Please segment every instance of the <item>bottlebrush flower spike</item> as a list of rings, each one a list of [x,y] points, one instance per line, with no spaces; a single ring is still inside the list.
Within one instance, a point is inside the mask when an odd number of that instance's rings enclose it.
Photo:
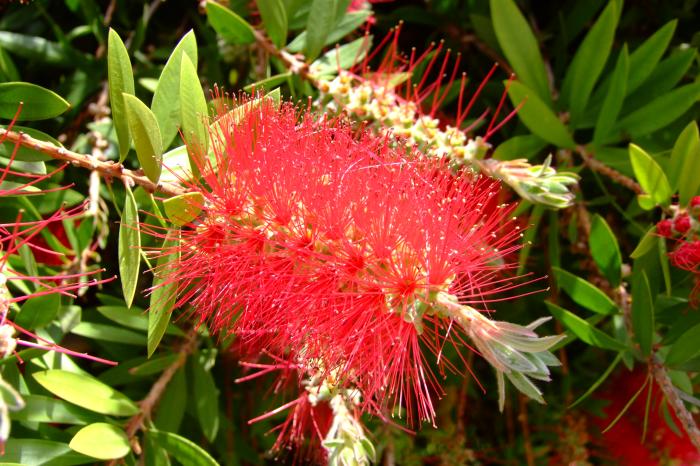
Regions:
[[[415,48],[407,59],[398,51],[399,26],[389,33],[373,53],[366,55],[347,71],[338,67],[337,76],[332,79],[320,77],[314,81],[321,92],[319,102],[322,107],[337,107],[355,118],[368,123],[378,133],[387,134],[410,147],[415,146],[429,156],[448,159],[455,168],[466,164],[477,171],[499,179],[509,185],[524,199],[553,208],[564,208],[572,205],[574,197],[567,187],[577,183],[578,177],[572,173],[557,173],[548,161],[543,165],[531,166],[525,159],[509,162],[484,159],[491,147],[487,140],[515,115],[517,108],[499,122],[498,117],[504,104],[509,82],[483,136],[471,138],[470,131],[487,118],[488,110],[467,127],[463,125],[476,100],[497,67],[492,68],[467,103],[465,103],[466,75],[462,74],[459,84],[458,110],[453,124],[446,124],[437,117],[441,106],[455,84],[460,61],[460,55],[452,62],[450,49],[445,51],[442,43],[430,47],[417,58]],[[376,71],[370,72],[369,64],[386,48]],[[430,82],[430,76],[436,76],[434,81]]]
[[[544,354],[559,338],[538,339],[533,329],[491,320],[474,308],[504,299],[519,284],[506,274],[517,266],[505,260],[518,249],[521,232],[511,217],[512,207],[498,203],[499,183],[466,170],[452,171],[445,161],[403,148],[365,129],[356,129],[339,118],[317,117],[285,103],[278,107],[264,99],[246,103],[247,114],[235,109],[217,118],[211,133],[213,160],[202,156],[201,181],[190,182],[189,211],[200,213],[176,231],[144,226],[153,236],[181,238],[177,245],[158,254],[180,258],[155,269],[163,286],[173,285],[178,291],[177,307],[190,309],[191,316],[220,333],[234,333],[241,347],[256,355],[263,349],[281,360],[290,361],[302,376],[315,379],[313,387],[326,387],[331,394],[343,394],[346,411],[340,401],[331,403],[335,421],[324,444],[341,461],[354,437],[353,449],[360,448],[361,430],[347,413],[356,410],[382,416],[382,412],[404,413],[410,421],[435,421],[432,397],[441,393],[440,383],[427,362],[432,357],[446,370],[461,371],[459,365],[441,356],[446,344],[461,350],[471,338],[478,349],[498,347],[500,357],[483,356],[530,396],[535,392],[517,376],[547,379],[551,359]],[[525,359],[521,365],[504,360],[509,357]],[[367,459],[372,456],[369,447],[364,448]]]

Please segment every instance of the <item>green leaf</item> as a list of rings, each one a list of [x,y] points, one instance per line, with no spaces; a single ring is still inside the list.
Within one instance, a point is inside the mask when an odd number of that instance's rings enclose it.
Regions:
[[[677,51],[659,63],[648,78],[644,82],[626,101],[625,108],[637,109],[651,100],[666,93],[674,87],[686,74],[697,54],[697,50],[693,48],[688,48]]]
[[[623,351],[627,349],[625,345],[601,331],[571,312],[564,309],[546,300],[545,304],[554,317],[575,335],[583,341],[593,346],[614,351]]]
[[[196,218],[202,210],[204,203],[204,196],[198,192],[193,192],[171,197],[163,201],[163,205],[165,213],[169,220],[175,225],[180,226],[188,224]]]
[[[218,466],[218,463],[203,449],[191,441],[174,433],[150,430],[149,434],[156,443],[167,451],[174,458],[181,463],[190,466]]]
[[[167,61],[160,75],[151,103],[151,108],[156,118],[161,134],[161,146],[164,151],[169,147],[176,135],[181,122],[180,97],[180,89],[181,63],[183,56],[188,56],[192,64],[198,63],[197,45],[195,36],[193,31],[189,31],[176,46]]]
[[[551,108],[551,96],[546,72],[537,41],[529,25],[513,0],[490,0],[490,9],[494,30],[500,46],[508,62],[512,67],[521,82],[534,91],[532,97],[538,97],[544,108]]]
[[[604,372],[593,384],[590,388],[567,408],[572,409],[583,401],[595,391],[609,376],[622,359],[622,353],[618,353],[613,361]]]
[[[671,347],[667,355],[665,362],[667,366],[676,367],[700,355],[700,345],[698,345],[698,341],[700,341],[700,324],[697,324],[689,329],[679,337]]]
[[[646,105],[623,118],[618,124],[617,129],[629,134],[634,138],[643,136],[659,129],[663,128],[675,120],[684,113],[700,99],[700,81],[680,87],[661,96],[653,100]]]
[[[178,431],[185,413],[182,407],[187,405],[188,399],[187,378],[185,374],[185,368],[183,367],[177,371],[168,385],[160,401],[154,420],[154,425],[162,431],[176,432]]]
[[[20,312],[15,319],[16,324],[26,329],[34,329],[42,327],[52,322],[57,316],[60,306],[60,295],[55,293],[37,296],[29,299],[22,305]]]
[[[145,335],[129,330],[109,325],[90,322],[81,322],[71,329],[71,333],[95,340],[104,341],[129,345],[143,346],[146,341]]]
[[[668,179],[672,191],[678,189],[679,195],[679,202],[681,206],[687,206],[691,198],[697,194],[700,190],[700,148],[700,137],[697,122],[691,121],[681,133],[675,143],[671,155],[668,172]]]
[[[542,100],[537,96],[535,92],[521,82],[513,81],[508,90],[508,94],[514,106],[524,103],[518,112],[518,116],[529,130],[544,140],[563,148],[573,148],[575,143],[568,130],[565,126]]]
[[[77,432],[69,443],[69,447],[74,450],[87,456],[102,460],[118,459],[127,455],[131,449],[129,440],[123,430],[114,425],[106,423],[94,423],[84,427]]]
[[[622,263],[620,250],[615,234],[604,219],[600,215],[596,214],[592,219],[589,240],[589,245],[592,257],[601,272],[610,282],[613,287],[617,287],[620,284]]]
[[[327,52],[310,66],[311,71],[314,76],[324,76],[337,74],[338,68],[347,69],[351,67],[357,62],[364,58],[371,44],[371,36],[367,37],[362,37]],[[411,77],[409,73],[407,77]]]
[[[611,50],[619,16],[620,5],[615,1],[610,1],[588,33],[577,51],[568,69],[562,85],[561,100],[564,106],[569,109],[571,125],[575,127],[579,117],[583,114],[594,86],[602,72]]]
[[[37,35],[26,35],[3,30],[0,33],[0,45],[6,49],[12,51],[12,54],[26,58],[31,61],[61,66],[76,66],[76,59],[80,60],[87,61],[87,56],[81,56],[72,49],[68,50],[56,42],[49,41]]]
[[[512,160],[522,158],[529,159],[538,153],[547,146],[547,142],[537,135],[523,135],[515,136],[501,143],[494,151],[493,158],[497,160]]]
[[[663,205],[667,205],[670,200],[672,192],[668,179],[661,168],[652,157],[641,148],[634,144],[629,144],[629,154],[634,173],[641,186],[655,204]]]
[[[631,259],[636,259],[644,255],[648,252],[657,244],[659,237],[656,231],[656,225],[649,228],[636,247],[630,255]]]
[[[639,46],[635,50],[630,56],[630,68],[629,79],[627,84],[628,92],[634,91],[651,75],[669,44],[673,35],[678,21],[675,19],[667,23]]]
[[[273,43],[278,48],[282,48],[286,43],[288,23],[287,18],[287,14],[283,0],[257,0],[256,4],[258,8],[264,24],[267,34]]]
[[[178,238],[166,238],[163,243],[161,250],[165,255],[159,257],[152,286],[153,290],[151,294],[148,318],[147,351],[148,357],[152,357],[168,327],[170,319],[177,297],[177,284],[172,282],[167,282],[167,276],[163,273],[170,266],[174,265],[179,259],[179,251],[177,248],[179,242]]]
[[[629,67],[629,58],[626,44],[620,53],[608,87],[606,95],[595,126],[593,141],[594,144],[599,145],[610,132],[615,125],[627,92],[626,88],[627,84]]]
[[[4,49],[0,47],[0,79],[3,81],[20,81],[20,76],[17,70],[16,66],[8,53]]]
[[[337,7],[337,0],[312,0],[306,28],[306,39],[304,51],[307,60],[313,60],[319,55],[323,47],[335,24]]]
[[[186,142],[190,159],[190,166],[195,173],[198,168],[203,166],[203,158],[208,152],[208,124],[207,120],[208,114],[206,99],[198,77],[196,68],[186,55],[181,59],[180,94],[182,132]]]
[[[594,312],[605,315],[610,315],[615,313],[619,310],[616,305],[604,292],[588,281],[558,267],[551,267],[557,284],[561,288],[578,304]]]
[[[644,356],[649,356],[653,342],[654,326],[654,302],[646,272],[636,270],[633,278],[632,301],[632,323],[636,340],[638,341],[641,351]]]
[[[29,466],[64,466],[91,463],[93,460],[71,450],[67,444],[50,440],[34,439],[20,439],[10,438],[5,445],[5,453],[1,458],[4,464],[17,464]]]
[[[98,421],[100,416],[92,412],[55,398],[38,395],[24,395],[25,408],[11,414],[12,420],[30,422],[68,424],[81,425]]]
[[[111,106],[111,114],[118,140],[120,157],[119,160],[121,162],[125,159],[130,147],[131,138],[129,132],[129,128],[123,96],[124,93],[134,95],[135,93],[133,72],[127,49],[119,36],[114,30],[110,28],[108,38],[108,71],[109,95]]]
[[[22,109],[16,120],[22,121],[41,120],[53,118],[63,113],[70,108],[70,104],[64,99],[52,91],[31,83],[21,82],[8,82],[6,83],[0,83],[0,118],[13,119],[17,113],[20,103],[22,103]]]
[[[14,161],[24,161],[31,162],[52,160],[52,158],[42,152],[21,145],[16,151]],[[59,141],[47,134],[35,129],[21,126],[13,125],[12,130],[16,132],[20,132],[25,133],[33,138],[48,142],[58,147],[63,147]],[[5,157],[9,159],[14,151],[16,146],[13,142],[5,141],[0,144],[0,156]],[[7,128],[7,126],[3,125],[0,127]]]
[[[208,1],[206,5],[207,18],[214,30],[226,41],[233,44],[241,45],[255,42],[255,36],[254,31],[251,25],[238,15],[229,9],[215,2]]]
[[[365,23],[367,19],[372,13],[368,10],[346,13],[341,20],[336,23],[326,39],[324,46],[339,42],[350,33]],[[285,48],[290,52],[295,53],[299,53],[303,51],[306,40],[306,31],[303,31],[294,38]],[[368,43],[371,44],[371,36],[368,36]]]
[[[288,81],[287,80],[294,75],[290,72],[285,72],[287,73],[278,74],[262,80],[256,82],[248,85],[244,87],[244,91],[250,93],[261,91],[265,91],[270,90]]]
[[[211,443],[215,440],[219,427],[219,391],[216,386],[210,370],[204,368],[204,357],[201,353],[197,353],[190,361],[193,386],[193,395],[198,421],[205,436]]]
[[[139,412],[138,406],[126,396],[87,374],[78,374],[58,369],[35,372],[33,376],[36,381],[47,390],[62,399],[89,410],[103,414],[117,416],[133,416]]]
[[[152,182],[157,183],[161,174],[162,166],[162,142],[159,127],[154,113],[136,97],[128,94],[123,94],[130,131],[134,144],[139,162],[145,174]]]
[[[125,301],[128,307],[131,307],[136,291],[139,275],[141,246],[140,237],[140,228],[138,214],[138,210],[135,199],[130,187],[125,184],[125,203],[119,230],[118,254],[120,277]]]
[[[187,180],[191,178],[193,174],[190,166],[189,157],[187,146],[183,145],[170,150],[163,155],[163,165],[164,169],[159,180],[164,183],[181,183],[181,180]]]

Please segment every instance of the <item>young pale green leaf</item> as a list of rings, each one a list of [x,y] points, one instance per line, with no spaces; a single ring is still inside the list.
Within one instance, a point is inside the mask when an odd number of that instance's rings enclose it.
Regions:
[[[182,464],[194,466],[218,466],[218,463],[203,449],[191,441],[174,433],[152,430],[148,433],[156,443],[167,451],[171,456]]]
[[[168,327],[177,296],[177,283],[166,283],[163,275],[156,273],[153,282],[153,289],[150,300],[150,307],[148,315],[147,352],[149,358],[153,355]],[[171,251],[170,254],[159,257],[157,266],[157,270],[163,271],[166,266],[179,260],[177,249],[173,250],[179,242],[177,238],[166,238],[163,243],[161,251]]]
[[[664,172],[654,159],[641,148],[634,144],[630,144],[629,149],[629,154],[634,173],[641,186],[655,204],[665,205],[669,202],[672,192],[669,182]]]
[[[180,95],[182,130],[188,149],[188,154],[190,158],[190,166],[194,171],[205,163],[202,159],[208,151],[208,113],[206,99],[198,77],[196,68],[186,55],[181,59]]]
[[[618,309],[614,302],[601,290],[591,283],[569,272],[557,267],[553,267],[552,269],[557,285],[561,288],[578,304],[594,312],[605,315],[615,314]]]
[[[9,141],[3,141],[0,145],[0,157],[10,159],[14,151],[14,158],[13,165],[16,161],[35,162],[51,160],[51,157],[38,150],[23,146],[18,147],[15,153],[16,145]],[[61,143],[51,136],[38,130],[17,125],[13,125],[12,130],[16,132],[22,132],[36,139],[48,142],[58,147],[64,147]],[[3,129],[8,127],[2,124]],[[14,164],[13,167],[17,168]]]
[[[546,306],[555,318],[560,322],[576,336],[583,341],[593,346],[614,351],[623,351],[628,348],[619,341],[611,337],[593,326],[585,320],[570,312],[550,302],[545,301]]]
[[[152,182],[157,183],[159,179],[162,169],[162,142],[159,127],[154,113],[136,97],[128,94],[123,94],[130,131],[134,144],[139,162],[145,174]]]
[[[161,146],[164,151],[169,147],[176,135],[181,122],[180,99],[180,82],[182,57],[186,55],[194,65],[198,63],[197,45],[195,36],[193,31],[189,31],[176,46],[167,61],[161,73],[152,99],[151,108],[157,120],[161,134]]]
[[[659,236],[656,232],[656,227],[652,225],[647,231],[630,255],[631,259],[636,259],[644,255],[648,252],[655,246],[656,246],[659,240]]]
[[[620,285],[622,266],[621,255],[617,239],[614,233],[607,223],[601,216],[596,214],[592,219],[589,240],[589,244],[591,255],[602,274],[608,279],[613,287]]]
[[[698,341],[700,341],[700,324],[697,324],[689,329],[679,337],[671,347],[667,355],[665,362],[669,367],[676,367],[700,355],[700,345],[698,345]]]
[[[679,194],[679,201],[681,206],[687,206],[691,198],[699,193],[700,189],[700,145],[700,138],[697,122],[692,121],[683,130],[674,144],[668,169],[668,179],[672,191],[678,190]]]
[[[129,441],[124,431],[120,428],[112,424],[100,422],[88,425],[79,430],[73,437],[69,443],[69,447],[78,452],[90,457],[102,460],[118,459],[127,455],[131,449]]]
[[[282,48],[286,43],[288,24],[285,6],[282,0],[257,0],[256,4],[258,8],[264,24],[267,34],[271,40],[278,48]]]
[[[230,43],[240,45],[252,43],[255,41],[255,34],[252,26],[237,14],[224,6],[212,1],[207,1],[206,6],[207,17],[209,22],[215,31],[226,41]]]
[[[123,98],[123,93],[135,95],[133,72],[127,49],[119,36],[114,30],[110,28],[108,38],[108,50],[107,54],[108,66],[108,72],[109,94],[112,118],[118,141],[120,157],[119,158],[120,162],[124,160],[130,148],[131,138],[129,132],[129,125],[127,119],[125,106]]]
[[[678,21],[675,19],[668,22],[640,45],[630,56],[630,68],[629,79],[627,85],[629,93],[636,90],[652,73],[667,48],[674,33]]]
[[[211,442],[215,440],[219,427],[219,391],[216,386],[210,370],[206,369],[203,364],[203,355],[197,353],[190,361],[191,379],[193,382],[193,396],[198,420],[203,433],[207,439]]]
[[[515,136],[503,142],[494,150],[493,159],[507,161],[522,158],[529,159],[538,153],[547,146],[547,142],[537,135],[523,135]]]
[[[639,271],[636,270],[633,278],[632,301],[632,321],[635,337],[640,346],[640,350],[644,356],[649,356],[653,342],[654,326],[654,303],[648,279],[646,274],[643,270]]]
[[[568,69],[562,85],[561,99],[565,107],[569,109],[571,125],[575,127],[578,119],[583,114],[594,86],[602,72],[611,50],[621,6],[617,1],[610,1],[586,36],[576,53]]]
[[[126,396],[87,374],[79,374],[57,369],[37,372],[33,374],[34,379],[47,390],[58,397],[79,406],[98,413],[115,416],[133,416],[139,412],[138,406]]]
[[[190,222],[198,216],[204,205],[204,198],[202,194],[197,192],[193,192],[167,198],[163,202],[164,210],[167,217],[174,225],[181,226]]]
[[[551,108],[551,96],[544,64],[537,41],[529,25],[513,0],[490,0],[490,8],[495,34],[507,60],[512,66],[520,81],[532,89],[545,108]]]
[[[186,145],[181,145],[163,154],[163,165],[164,169],[161,175],[160,181],[164,183],[173,183],[177,184],[184,180],[190,179],[193,175],[189,160],[189,154]]]
[[[362,37],[327,52],[321,57],[311,64],[310,69],[313,75],[317,76],[332,75],[337,74],[339,66],[342,69],[348,69],[356,62],[362,60],[365,56],[371,44],[371,36],[367,37]],[[407,73],[407,78],[411,75]]]
[[[20,312],[14,320],[16,324],[26,329],[34,329],[42,327],[52,322],[58,314],[60,306],[60,295],[56,293],[41,295],[26,300],[22,306]]]
[[[700,97],[700,81],[677,88],[653,100],[646,105],[628,115],[619,122],[617,126],[618,130],[629,134],[633,137],[640,137],[665,127],[684,113],[696,103]]]
[[[304,48],[304,54],[308,60],[313,60],[319,55],[324,45],[336,22],[337,0],[312,0],[311,7],[306,28],[306,40]]]
[[[593,141],[594,145],[600,145],[611,131],[614,127],[623,104],[627,92],[626,88],[628,79],[629,61],[627,46],[625,45],[620,53],[609,84],[606,95],[595,126]]]
[[[537,96],[535,92],[521,82],[516,81],[511,83],[508,92],[510,99],[514,105],[524,104],[518,112],[518,116],[528,128],[536,135],[548,142],[563,148],[573,148],[575,143],[566,126],[561,122],[550,108]]]
[[[29,121],[53,118],[63,113],[70,108],[70,104],[64,99],[52,91],[31,83],[23,82],[9,82],[5,83],[0,83],[0,118],[9,119],[13,119],[17,113],[21,102],[22,106],[21,111],[17,117],[18,121]]]
[[[261,91],[266,91],[274,88],[288,81],[293,75],[291,72],[285,72],[287,73],[278,74],[262,80],[256,82],[248,85],[244,87],[244,91],[250,93]]]
[[[120,277],[125,301],[128,307],[131,307],[135,294],[139,276],[141,243],[140,242],[140,230],[138,214],[138,210],[134,196],[129,186],[125,184],[125,200],[123,212],[119,230],[118,254]]]

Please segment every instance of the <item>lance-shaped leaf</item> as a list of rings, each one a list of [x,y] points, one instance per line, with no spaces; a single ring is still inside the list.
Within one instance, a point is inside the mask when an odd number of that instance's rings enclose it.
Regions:
[[[124,93],[133,95],[135,93],[133,72],[127,49],[119,36],[114,30],[110,28],[108,39],[108,71],[109,93],[111,108],[112,119],[117,136],[119,146],[120,162],[124,160],[130,148],[130,144],[131,138],[129,132],[129,125],[127,119],[125,105],[123,97]]]
[[[174,433],[151,430],[149,435],[157,444],[163,448],[174,458],[182,464],[194,466],[218,466],[218,464],[206,451],[191,441]]]
[[[8,82],[0,84],[0,118],[9,119],[13,119],[18,110],[20,102],[23,104],[21,112],[16,120],[24,121],[50,119],[60,115],[70,108],[70,104],[60,96],[52,91],[31,83],[21,82]]]
[[[169,253],[159,257],[153,283],[153,290],[151,294],[148,318],[147,349],[148,357],[152,357],[168,327],[177,296],[177,283],[165,283],[165,278],[164,269],[170,264],[174,264],[179,258],[179,253],[176,247],[178,243],[178,238],[165,238],[161,251],[172,251]]]
[[[604,292],[588,281],[558,267],[553,267],[552,270],[558,286],[564,290],[576,303],[592,311],[600,314],[607,315],[617,312],[617,306]]]
[[[161,140],[163,151],[169,147],[176,135],[181,120],[180,103],[180,89],[181,61],[183,56],[187,56],[193,64],[198,63],[197,45],[194,31],[189,31],[178,43],[171,54],[162,71],[153,96],[151,107],[158,123],[161,134]]]
[[[91,457],[102,460],[118,459],[127,455],[131,449],[129,440],[122,429],[112,424],[101,422],[88,425],[79,430],[74,436],[69,444],[70,448],[78,452]]]
[[[130,131],[134,144],[139,162],[145,174],[152,182],[157,183],[160,177],[162,169],[162,145],[161,136],[158,124],[152,111],[135,96],[127,94],[123,94]]]
[[[634,173],[641,186],[655,204],[665,205],[669,202],[672,191],[668,180],[664,172],[654,159],[641,148],[634,144],[630,144],[629,149],[629,154]],[[640,203],[644,208],[650,205]]]
[[[230,43],[239,45],[253,43],[255,39],[254,31],[251,25],[233,11],[213,1],[208,1],[206,5],[207,19],[216,32],[225,40]]]
[[[124,207],[119,232],[119,238],[118,251],[120,278],[125,301],[129,308],[132,304],[136,289],[139,276],[140,260],[140,231],[138,215],[138,210],[133,193],[128,185],[125,185],[126,193]]]
[[[620,111],[627,92],[626,87],[628,78],[629,60],[626,44],[620,53],[608,87],[606,96],[599,114],[595,127],[593,140],[594,144],[601,144],[604,139],[610,132],[614,126]]]
[[[337,0],[312,0],[311,6],[306,29],[306,41],[304,49],[304,53],[309,60],[315,59],[320,53],[330,33],[333,29],[336,20]]]
[[[204,93],[200,84],[196,69],[190,59],[185,55],[181,59],[180,92],[182,131],[188,147],[188,154],[190,158],[190,166],[195,174],[198,168],[203,166],[203,157],[207,154],[208,143],[207,105]]]
[[[697,194],[700,190],[700,149],[700,137],[697,122],[693,121],[686,126],[679,136],[674,145],[671,156],[668,172],[668,177],[672,190],[678,189],[680,205],[686,207],[691,198]]]
[[[283,47],[286,41],[288,25],[286,8],[282,0],[258,0],[256,3],[263,21],[267,34],[275,45],[279,48]]]
[[[596,214],[592,219],[589,240],[591,255],[599,269],[610,282],[614,286],[618,286],[621,280],[622,264],[621,254],[616,236],[608,224],[601,216]]]
[[[554,317],[579,338],[590,345],[605,349],[616,351],[623,351],[627,349],[625,345],[596,328],[588,322],[569,311],[558,306],[550,302],[544,301],[547,307]]]
[[[645,272],[635,270],[633,278],[632,301],[632,321],[635,337],[640,346],[640,350],[644,356],[648,356],[650,352],[653,341],[654,329],[654,302],[650,288],[649,282]]]

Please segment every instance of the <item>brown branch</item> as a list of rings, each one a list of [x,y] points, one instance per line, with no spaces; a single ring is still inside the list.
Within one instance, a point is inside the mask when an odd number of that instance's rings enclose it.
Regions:
[[[256,42],[262,49],[270,55],[278,59],[293,73],[315,85],[317,84],[316,78],[309,73],[309,65],[304,61],[298,58],[298,56],[292,54],[282,49],[278,49],[262,31],[255,29],[253,31]]]
[[[631,190],[636,194],[645,194],[645,193],[641,186],[632,179],[594,158],[593,154],[587,151],[585,147],[578,145],[576,151],[581,157],[588,168],[609,178],[619,184]]]
[[[119,162],[96,160],[93,156],[74,152],[47,142],[39,140],[20,132],[9,131],[0,127],[0,141],[8,141],[40,152],[54,159],[68,162],[75,166],[100,172],[104,176],[124,179],[132,181],[136,185],[141,186],[149,192],[159,192],[170,196],[174,196],[186,193],[186,189],[176,184],[164,182],[154,183],[139,171],[135,171],[124,168]]]
[[[164,370],[147,395],[139,404],[140,408],[140,412],[134,416],[128,421],[125,431],[135,453],[140,455],[141,449],[136,439],[136,435],[144,426],[144,422],[150,419],[153,411],[163,394],[167,386],[175,374],[185,363],[190,354],[194,351],[197,345],[197,329],[192,329],[188,334],[179,351],[177,359],[169,366]],[[112,466],[116,464],[116,460],[112,460],[107,466]]]

